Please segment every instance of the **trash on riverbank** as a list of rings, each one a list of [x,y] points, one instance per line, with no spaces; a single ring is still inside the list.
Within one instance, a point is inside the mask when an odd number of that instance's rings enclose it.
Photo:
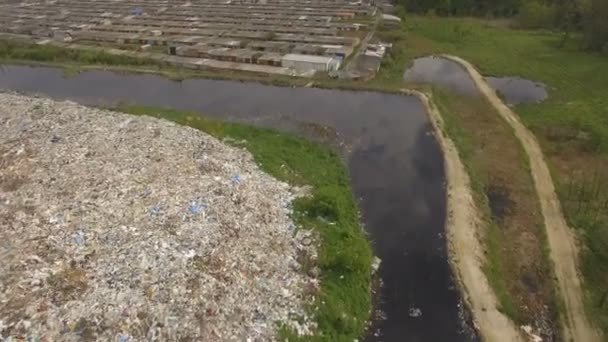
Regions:
[[[409,309],[409,316],[413,318],[417,318],[421,316],[422,316],[422,311],[418,308],[413,307]]]
[[[96,340],[271,340],[274,336],[277,322],[282,322],[301,334],[308,334],[316,327],[303,308],[313,300],[310,289],[318,288],[318,280],[302,271],[299,261],[303,251],[314,259],[316,253],[310,232],[293,228],[291,203],[298,190],[261,172],[247,151],[226,145],[202,132],[159,119],[140,117],[83,107],[76,104],[0,93],[0,270],[0,337],[64,340]]]

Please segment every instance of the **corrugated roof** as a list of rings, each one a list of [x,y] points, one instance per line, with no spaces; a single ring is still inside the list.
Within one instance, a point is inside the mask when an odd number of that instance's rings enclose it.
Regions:
[[[283,60],[299,62],[321,63],[325,64],[330,62],[333,58],[332,57],[320,56],[313,55],[293,54],[287,54],[283,56]]]

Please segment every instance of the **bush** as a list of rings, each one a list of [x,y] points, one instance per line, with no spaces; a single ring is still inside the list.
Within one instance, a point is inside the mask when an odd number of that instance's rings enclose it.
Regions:
[[[521,7],[518,17],[518,22],[521,27],[526,28],[551,28],[554,24],[556,20],[556,9],[554,5],[540,3],[536,1],[532,1],[528,2],[524,2]]]

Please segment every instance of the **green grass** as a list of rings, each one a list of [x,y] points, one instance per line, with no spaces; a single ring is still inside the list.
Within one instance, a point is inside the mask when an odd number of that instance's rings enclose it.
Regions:
[[[0,63],[9,64],[15,64],[38,65],[60,67],[66,70],[68,75],[74,74],[84,70],[101,68],[120,72],[137,73],[150,73],[159,74],[174,80],[181,80],[199,77],[214,79],[229,79],[253,81],[280,86],[304,85],[310,80],[303,78],[297,78],[281,75],[269,75],[243,71],[207,68],[203,69],[194,69],[182,68],[166,64],[159,60],[131,57],[104,52],[102,47],[96,46],[89,46],[85,49],[78,49],[48,44],[40,45],[20,39],[12,39],[0,38]]]
[[[42,62],[74,62],[86,64],[117,65],[130,65],[134,66],[151,65],[155,64],[153,61],[125,56],[115,55],[98,51],[88,51],[72,49],[68,49],[51,45],[40,45],[32,43],[19,42],[10,40],[0,40],[0,60],[22,60]]]
[[[397,29],[388,29],[379,24],[375,37],[380,39],[380,41],[394,44],[393,45],[393,49],[389,50],[382,62],[381,67],[375,78],[371,82],[372,84],[386,88],[394,88],[399,89],[403,84],[403,79],[404,67],[407,63],[409,57],[408,53],[408,49],[406,41],[406,37],[407,33],[405,25]]]
[[[519,105],[515,109],[524,122],[538,137],[551,168],[561,202],[570,225],[576,229],[582,241],[582,268],[586,301],[589,315],[604,332],[608,332],[608,300],[601,302],[608,289],[608,171],[608,76],[608,56],[590,53],[580,50],[580,44],[576,36],[563,47],[558,46],[563,35],[555,32],[535,30],[514,30],[491,21],[468,18],[446,18],[410,17],[407,22],[408,34],[404,43],[409,59],[418,56],[436,53],[450,53],[464,58],[475,64],[485,75],[518,76],[545,83],[549,88],[549,99],[542,103]]]
[[[486,258],[485,273],[497,297],[499,305],[498,309],[513,320],[519,322],[521,318],[506,285],[504,273],[504,266],[500,254],[500,244],[499,227],[491,221],[488,201],[485,191],[488,182],[483,166],[476,160],[475,143],[470,131],[464,128],[461,120],[455,113],[451,101],[458,101],[457,96],[438,88],[433,88],[433,100],[443,119],[445,132],[457,147],[461,159],[469,176],[475,202],[481,211],[481,215],[487,226],[485,240],[487,253]]]
[[[314,341],[352,341],[360,336],[370,311],[370,268],[372,256],[371,249],[359,224],[356,204],[350,190],[348,176],[338,156],[328,148],[316,143],[272,130],[204,118],[196,113],[159,108],[130,105],[121,105],[117,110],[138,115],[147,115],[162,118],[195,128],[245,148],[251,152],[257,164],[265,171],[277,178],[294,185],[312,185],[312,196],[294,200],[294,220],[298,226],[315,229],[321,239],[317,265],[321,271],[321,289],[312,308],[318,324],[318,334],[313,337],[298,337],[286,330],[280,330],[284,339]]]
[[[588,148],[608,152],[608,110],[608,97],[605,92],[608,87],[608,77],[601,76],[608,74],[608,56],[588,53],[581,51],[576,40],[572,40],[563,48],[558,48],[562,35],[556,32],[517,30],[494,26],[489,22],[473,19],[444,18],[438,19],[414,17],[408,21],[411,34],[431,40],[430,44],[418,43],[423,49],[411,49],[421,54],[439,52],[455,54],[468,60],[474,64],[486,75],[496,75],[519,76],[542,82],[550,86],[550,98],[542,104],[524,105],[518,107],[517,112],[529,127],[538,130],[543,130],[550,126],[561,126],[574,127],[591,135]]]

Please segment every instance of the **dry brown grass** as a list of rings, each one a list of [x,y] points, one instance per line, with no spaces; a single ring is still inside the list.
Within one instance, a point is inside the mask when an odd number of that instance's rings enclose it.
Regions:
[[[485,219],[489,228],[485,237],[487,249],[486,253],[488,261],[486,272],[499,298],[501,309],[519,324],[530,324],[540,331],[546,341],[552,341],[559,338],[559,313],[554,290],[554,279],[546,248],[546,239],[539,202],[529,170],[527,158],[519,142],[508,125],[495,113],[493,108],[483,99],[465,99],[438,90],[436,98],[449,124],[454,125],[463,137],[459,146],[468,166],[474,173],[473,177],[479,201],[485,204]]]

